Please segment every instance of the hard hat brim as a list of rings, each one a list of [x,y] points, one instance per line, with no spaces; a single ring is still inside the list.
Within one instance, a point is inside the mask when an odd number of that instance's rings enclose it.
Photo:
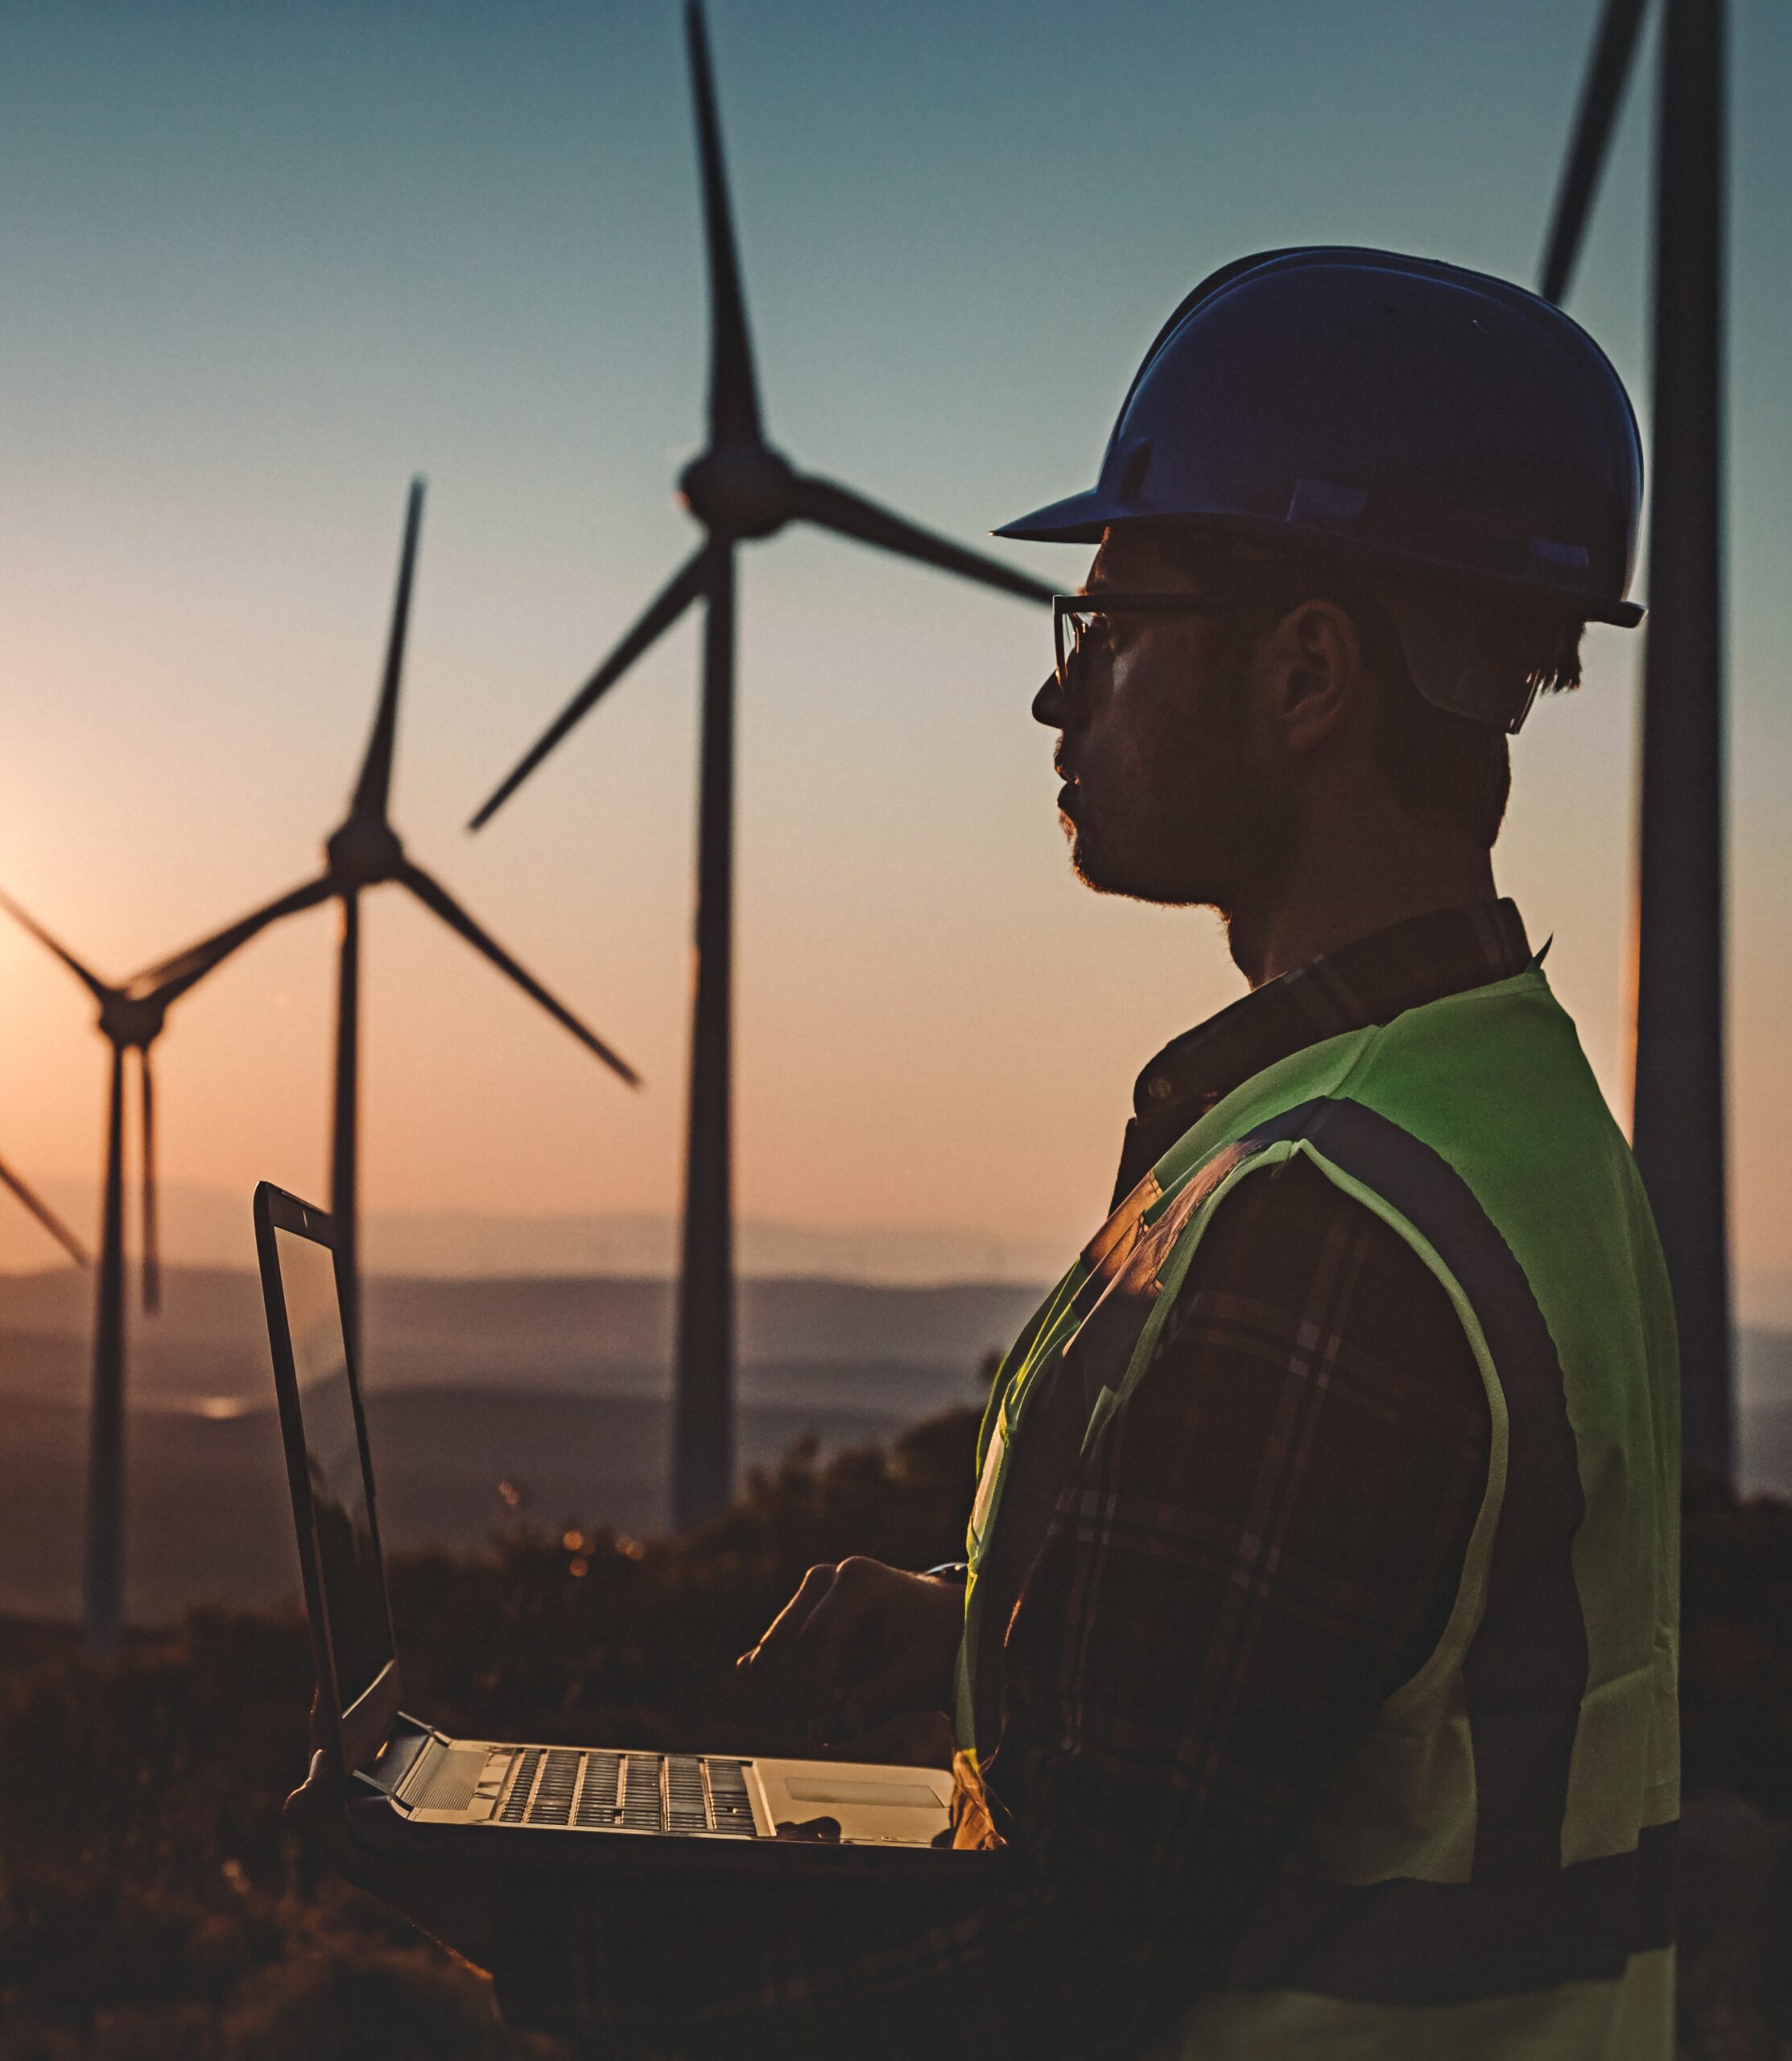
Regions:
[[[1234,535],[1406,576],[1420,577],[1505,599],[1559,607],[1585,620],[1633,629],[1644,620],[1645,609],[1632,601],[1612,601],[1571,589],[1444,566],[1415,554],[1340,536],[1335,531],[1226,513],[1151,515],[1115,502],[1098,486],[1042,506],[991,531],[995,537],[1035,542],[1099,544],[1108,529],[1139,524]]]
[[[1044,506],[991,531],[993,536],[1020,540],[1069,543],[1098,543],[1109,524],[1119,518],[1099,489],[1087,490]]]

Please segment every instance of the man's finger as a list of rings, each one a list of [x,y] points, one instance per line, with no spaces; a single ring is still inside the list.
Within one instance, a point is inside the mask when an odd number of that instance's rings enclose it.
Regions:
[[[320,1749],[312,1753],[305,1781],[287,1797],[284,1807],[284,1815],[307,1835],[334,1831],[341,1826],[344,1790],[340,1773],[332,1756]]]
[[[344,1812],[344,1790],[340,1771],[332,1756],[320,1749],[313,1753],[304,1782],[286,1799],[283,1815],[308,1846],[321,1854],[341,1872],[352,1874],[356,1857]]]
[[[851,1559],[834,1569],[834,1577],[797,1631],[797,1650],[793,1658],[806,1679],[838,1687],[840,1662],[846,1646],[887,1600],[887,1589],[878,1578],[885,1572],[875,1562]]]
[[[749,1666],[774,1666],[785,1660],[812,1613],[832,1588],[839,1570],[833,1565],[811,1567],[795,1594],[749,1652],[741,1656],[740,1664]]]
[[[321,1748],[312,1752],[305,1781],[287,1798],[284,1813],[294,1820],[308,1819],[327,1810],[332,1811],[341,1805],[341,1784],[331,1757]]]

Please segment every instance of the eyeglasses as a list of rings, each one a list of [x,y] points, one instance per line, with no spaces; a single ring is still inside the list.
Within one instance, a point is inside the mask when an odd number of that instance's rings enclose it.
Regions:
[[[1100,650],[1109,634],[1109,617],[1129,613],[1187,613],[1215,614],[1268,605],[1273,598],[1269,590],[1251,591],[1257,583],[1246,579],[1247,591],[1240,593],[1237,581],[1229,582],[1227,593],[1206,596],[1191,592],[1133,593],[1107,591],[1053,597],[1056,678],[1060,691],[1074,692],[1080,671]],[[1286,575],[1278,583],[1278,592],[1286,592]]]

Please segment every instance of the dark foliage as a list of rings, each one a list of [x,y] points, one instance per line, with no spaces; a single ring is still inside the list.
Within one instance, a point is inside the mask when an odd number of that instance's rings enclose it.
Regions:
[[[309,1870],[282,1827],[281,1800],[303,1767],[311,1664],[298,1617],[198,1613],[175,1631],[139,1639],[116,1668],[89,1670],[65,1631],[0,1625],[0,1759],[14,1776],[0,1796],[0,2061],[510,2061],[562,2051],[504,2029],[484,1981],[428,1946],[377,1903]],[[899,1565],[926,1566],[959,1550],[971,1489],[972,1412],[932,1419],[892,1444],[820,1460],[800,1448],[692,1539],[638,1542],[605,1530],[550,1537],[518,1526],[473,1563],[431,1555],[396,1562],[391,1580],[411,1706],[455,1729],[619,1744],[770,1750],[797,1743],[743,1698],[733,1665],[811,1563],[862,1551]],[[1720,1484],[1691,1482],[1686,1497],[1683,1708],[1688,1799],[1682,2013],[1684,2061],[1789,2061],[1792,2045],[1792,1505],[1764,1499],[1741,1504]]]
[[[1722,1786],[1778,1817],[1792,1816],[1792,1503],[1763,1497],[1741,1503],[1722,1481],[1703,1476],[1688,1481],[1684,1500],[1682,1723],[1687,1788]]]
[[[365,2055],[394,2061],[477,2061],[558,2050],[506,2032],[485,1985],[371,1900],[311,1872],[282,1826],[282,1799],[303,1772],[312,1675],[308,1640],[298,1616],[196,1613],[175,1632],[138,1639],[118,1667],[96,1671],[78,1659],[69,1634],[0,1625],[0,1761],[19,1774],[0,1795],[0,2061],[324,2061]],[[549,1739],[765,1750],[795,1743],[742,1698],[733,1665],[812,1563],[863,1551],[900,1565],[927,1566],[960,1551],[970,1497],[975,1414],[960,1410],[920,1425],[894,1442],[820,1459],[810,1444],[750,1481],[737,1505],[696,1537],[641,1543],[603,1529],[551,1537],[522,1526],[504,1531],[477,1562],[431,1555],[397,1559],[389,1570],[410,1707],[452,1729]]]
[[[1786,2061],[1792,2054],[1792,1504],[1765,1497],[1742,1502],[1720,1478],[1689,1475],[1683,1498],[1682,1722],[1685,1786],[1680,1892],[1681,2051],[1684,2061]]]

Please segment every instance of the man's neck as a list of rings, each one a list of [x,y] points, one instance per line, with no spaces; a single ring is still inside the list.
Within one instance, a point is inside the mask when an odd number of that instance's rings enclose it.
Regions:
[[[1358,864],[1303,865],[1296,868],[1283,890],[1260,909],[1240,908],[1224,912],[1231,955],[1253,990],[1307,962],[1402,921],[1443,909],[1497,898],[1489,853],[1458,847],[1427,853],[1430,863],[1414,865],[1417,854],[1381,851]]]

